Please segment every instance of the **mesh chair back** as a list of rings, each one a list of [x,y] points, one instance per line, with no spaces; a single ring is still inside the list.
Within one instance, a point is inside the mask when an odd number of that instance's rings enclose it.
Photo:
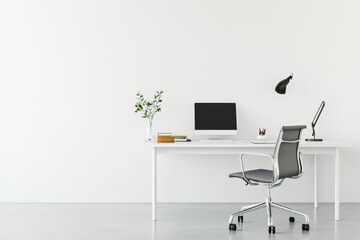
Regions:
[[[299,152],[299,145],[301,137],[302,130],[306,128],[305,124],[298,126],[284,126],[281,130],[277,142],[274,155],[277,161],[279,177],[279,179],[290,177],[294,177],[299,175],[302,173],[302,169],[300,157]]]

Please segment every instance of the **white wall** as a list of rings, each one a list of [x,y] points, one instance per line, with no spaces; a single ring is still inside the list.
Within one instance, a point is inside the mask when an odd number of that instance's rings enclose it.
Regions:
[[[356,0],[336,1],[287,0],[177,1],[79,1],[19,1],[1,0],[0,8],[0,202],[55,202],[70,201],[93,202],[149,202],[151,198],[151,171],[150,150],[143,145],[146,122],[134,113],[135,93],[140,90],[150,97],[157,88],[165,91],[163,109],[155,118],[156,129],[196,137],[193,133],[193,103],[197,101],[233,101],[237,103],[239,132],[237,139],[255,138],[258,127],[266,127],[270,138],[274,138],[283,124],[309,124],[322,100],[327,102],[317,127],[318,138],[353,142],[355,147],[341,152],[341,202],[360,202],[360,191],[354,180],[360,168],[359,92],[360,36],[360,2]],[[175,156],[159,158],[159,201],[209,202],[262,201],[266,190],[247,187],[241,182],[227,177],[228,173],[239,169],[237,157],[233,156],[192,156],[185,158]],[[274,192],[274,198],[280,201],[312,201],[313,166],[309,157],[304,157],[306,174],[299,181],[288,181]],[[320,157],[319,162],[319,201],[333,201],[333,158]],[[285,96],[274,93],[275,84],[291,73],[295,73]],[[308,128],[304,135],[308,138],[312,131]]]

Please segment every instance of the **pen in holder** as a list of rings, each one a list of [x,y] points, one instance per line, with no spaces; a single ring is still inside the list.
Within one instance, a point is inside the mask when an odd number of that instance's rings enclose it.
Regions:
[[[264,128],[259,128],[259,132],[257,138],[258,139],[266,139],[266,129]]]

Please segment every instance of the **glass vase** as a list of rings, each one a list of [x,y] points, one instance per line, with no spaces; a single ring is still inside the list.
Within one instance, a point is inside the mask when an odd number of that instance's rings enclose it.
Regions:
[[[155,140],[155,136],[153,131],[152,124],[149,124],[148,128],[147,126],[146,129],[146,134],[145,141],[148,142],[154,142]]]

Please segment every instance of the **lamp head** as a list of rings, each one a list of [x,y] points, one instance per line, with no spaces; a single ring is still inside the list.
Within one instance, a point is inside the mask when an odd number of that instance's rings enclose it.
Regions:
[[[293,76],[292,72],[291,75],[285,79],[279,82],[276,87],[275,90],[277,93],[281,94],[285,94],[286,92],[286,87],[287,85],[293,77]]]

